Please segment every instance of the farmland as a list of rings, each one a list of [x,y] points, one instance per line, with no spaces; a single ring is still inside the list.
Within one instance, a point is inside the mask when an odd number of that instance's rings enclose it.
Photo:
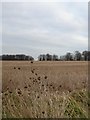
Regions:
[[[3,61],[2,64],[2,114],[3,118],[69,118],[87,118],[88,116],[88,108],[87,104],[88,96],[87,90],[88,82],[88,62],[80,61],[81,62],[75,61],[68,62],[64,61],[42,61],[44,62],[39,61],[31,63],[30,61]]]

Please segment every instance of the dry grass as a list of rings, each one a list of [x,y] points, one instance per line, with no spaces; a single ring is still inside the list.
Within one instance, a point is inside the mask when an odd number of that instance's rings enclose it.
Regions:
[[[64,118],[71,117],[79,118],[84,117],[84,118],[88,117],[88,112],[87,101],[88,97],[87,93],[88,73],[88,63],[86,62],[33,62],[35,63],[27,62],[15,61],[11,62],[5,61],[3,63],[2,75],[3,81],[3,86],[2,90],[3,96],[2,103],[3,101],[3,118],[12,118],[10,117],[17,118]]]

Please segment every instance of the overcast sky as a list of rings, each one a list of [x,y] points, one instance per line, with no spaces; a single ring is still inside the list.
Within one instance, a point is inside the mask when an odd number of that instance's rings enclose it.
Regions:
[[[67,52],[73,52],[76,50],[82,51],[88,49],[88,3],[77,2],[77,3],[70,3],[63,2],[65,3],[56,2],[50,3],[52,2],[17,2],[13,3],[9,2],[9,3],[4,2],[3,4],[2,2],[2,32],[3,50],[3,54],[14,54],[21,53],[31,55],[36,59],[37,58],[39,54],[45,54],[47,53],[61,55],[65,54]]]

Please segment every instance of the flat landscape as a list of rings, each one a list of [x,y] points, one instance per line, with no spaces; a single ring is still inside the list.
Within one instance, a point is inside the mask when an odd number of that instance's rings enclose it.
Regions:
[[[32,63],[29,61],[3,61],[2,64],[2,114],[3,118],[87,118],[88,116],[88,108],[87,104],[88,96],[87,88],[88,84],[88,62],[80,61],[67,61],[69,62],[63,61],[35,61]]]

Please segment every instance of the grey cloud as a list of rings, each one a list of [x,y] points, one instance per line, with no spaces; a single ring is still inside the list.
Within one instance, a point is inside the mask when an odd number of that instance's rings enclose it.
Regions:
[[[67,50],[73,51],[76,49],[80,50],[88,48],[87,47],[87,4],[83,5],[83,4],[74,5],[73,3],[73,7],[69,4],[64,3],[66,4],[55,3],[55,6],[54,3],[44,3],[40,2],[42,3],[3,3],[3,19],[2,17],[3,23],[3,53],[8,51],[10,53],[12,47],[16,47],[13,50],[13,52],[19,51],[22,52],[29,53],[29,50],[33,52],[32,53],[35,57],[40,54],[40,51],[45,52],[49,52],[54,53],[60,54],[59,51],[62,51],[63,53]],[[21,48],[25,48],[26,49],[21,49]],[[82,15],[82,11],[84,12]],[[33,53],[35,52],[36,54]]]

